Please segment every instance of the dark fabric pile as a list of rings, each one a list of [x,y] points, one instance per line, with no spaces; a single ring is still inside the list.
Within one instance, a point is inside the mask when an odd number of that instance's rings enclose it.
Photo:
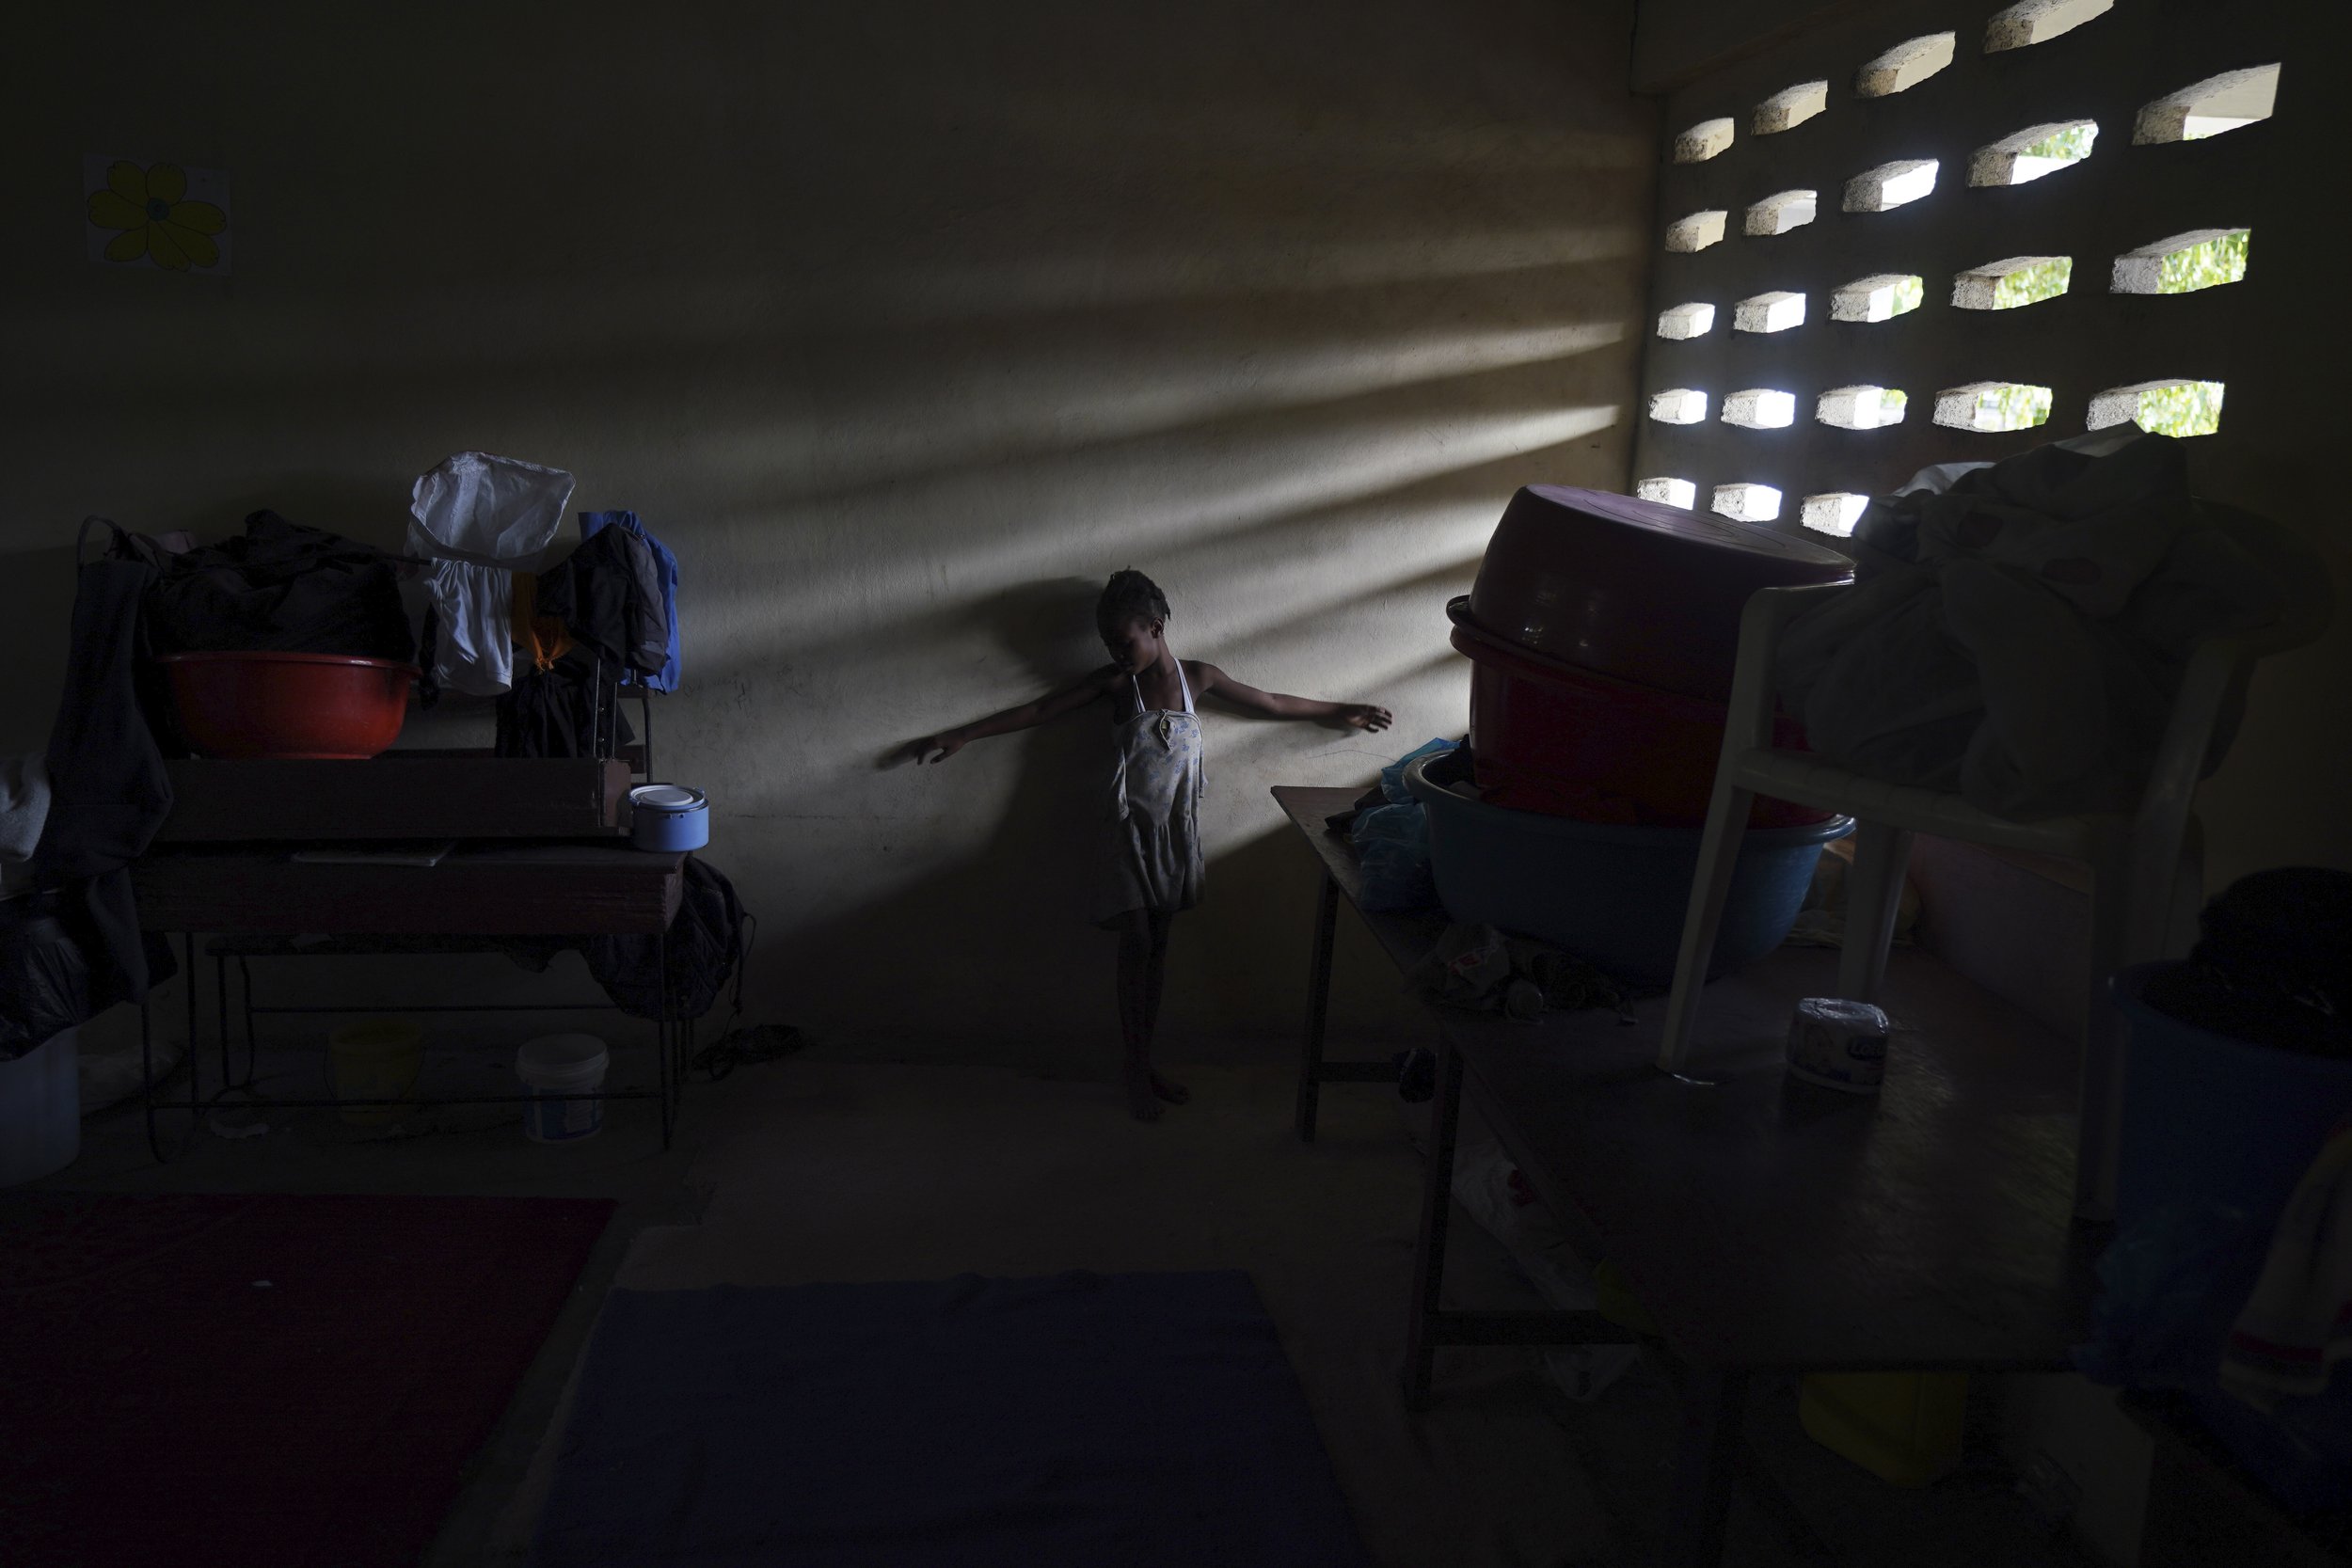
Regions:
[[[1924,470],[1903,492],[1873,503],[1849,543],[1864,569],[1860,578],[1792,622],[1778,643],[1774,685],[1815,752],[1867,777],[1958,794],[1983,810],[2024,821],[2084,811],[2129,810],[2138,799],[2169,721],[2188,652],[2200,638],[2246,631],[2277,621],[2293,599],[2299,550],[2282,530],[2193,497],[2180,441],[2144,435],[2097,454],[2053,443],[1994,464]],[[2236,702],[2222,714],[2208,764],[2218,762],[2236,722]]]
[[[635,736],[620,706],[621,690],[613,671],[582,645],[558,657],[550,670],[517,670],[508,691],[498,696],[494,752],[501,757],[610,757]]]
[[[1436,945],[1407,974],[1407,984],[1430,1003],[1497,1014],[1523,1022],[1538,1022],[1548,1010],[1581,1010],[1593,1007],[1623,1008],[1627,998],[1614,981],[1586,961],[1532,939],[1507,935],[1490,926],[1457,924],[1451,926]]]
[[[2170,1017],[2225,1037],[2311,1054],[2352,1058],[2352,872],[2314,867],[2282,867],[2245,876],[2207,904],[2201,916],[2201,939],[2186,960],[2152,974],[2141,991],[2144,1002]]]
[[[246,516],[244,535],[156,559],[158,574],[147,598],[148,627],[154,654],[230,650],[322,653],[414,662],[418,650],[399,592],[395,562],[380,550],[262,510]]]

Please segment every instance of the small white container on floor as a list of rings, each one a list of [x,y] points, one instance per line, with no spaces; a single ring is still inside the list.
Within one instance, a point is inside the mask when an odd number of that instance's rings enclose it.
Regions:
[[[605,1041],[587,1034],[558,1034],[530,1039],[517,1052],[516,1069],[532,1098],[523,1104],[523,1122],[527,1136],[537,1142],[573,1141],[594,1135],[601,1128],[603,1101],[540,1098],[535,1097],[597,1092],[602,1086],[610,1062]]]
[[[0,1188],[47,1177],[72,1164],[79,1153],[80,1104],[78,1068],[78,1030],[69,1027],[26,1054],[0,1063]]]
[[[1808,998],[1797,1004],[1787,1044],[1786,1064],[1790,1075],[1814,1085],[1856,1093],[1878,1093],[1883,1083],[1890,1024],[1883,1011],[1870,1003],[1836,998]]]

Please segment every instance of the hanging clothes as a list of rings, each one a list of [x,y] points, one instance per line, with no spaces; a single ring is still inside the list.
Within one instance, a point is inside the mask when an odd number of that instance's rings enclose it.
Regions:
[[[602,935],[584,938],[580,947],[591,974],[620,1010],[639,1018],[659,1019],[663,990],[665,956],[667,994],[673,1018],[698,1019],[708,1013],[738,971],[746,950],[746,922],[752,922],[728,878],[691,854],[684,861],[682,900],[663,940],[643,935]]]
[[[742,971],[757,919],[744,909],[728,877],[693,855],[683,861],[681,902],[662,939],[645,935],[602,935],[511,939],[500,944],[518,966],[541,974],[562,951],[580,951],[591,974],[618,1010],[651,1021],[660,1018],[665,957],[670,1017],[692,1021],[707,1014],[732,980],[737,1012],[741,1008]]]
[[[558,617],[575,638],[616,667],[650,676],[660,673],[668,657],[669,630],[662,610],[660,578],[645,539],[623,528],[607,528],[592,535],[565,560],[539,574],[536,588],[537,613]]]
[[[1203,786],[1202,736],[1185,676],[1178,661],[1183,710],[1153,710],[1145,706],[1137,679],[1131,675],[1136,712],[1115,723],[1109,809],[1098,848],[1097,888],[1093,914],[1098,925],[1110,926],[1133,911],[1174,912],[1198,904],[1205,880],[1205,861],[1199,834],[1198,808]]]
[[[470,696],[494,696],[508,690],[512,680],[513,646],[512,609],[514,574],[503,568],[451,560],[433,561],[424,580],[439,627],[433,673],[440,686]]]
[[[580,515],[583,537],[591,537],[610,526],[627,530],[644,541],[651,554],[659,578],[661,613],[667,628],[666,659],[657,673],[644,674],[632,669],[627,674],[626,683],[665,692],[676,690],[681,672],[680,631],[676,605],[678,569],[675,557],[660,540],[645,530],[635,513],[625,511],[586,512]]]
[[[141,609],[154,579],[156,550],[102,518],[85,521],[82,540],[100,523],[116,535],[112,551],[79,566],[67,673],[45,758],[52,799],[28,870],[37,887],[56,892],[56,915],[86,953],[88,1003],[93,1012],[120,1001],[142,1001],[151,984],[170,977],[175,969],[167,945],[140,930],[126,866],[146,849],[173,800],[165,762],[146,715],[155,694],[141,688],[152,674]]]

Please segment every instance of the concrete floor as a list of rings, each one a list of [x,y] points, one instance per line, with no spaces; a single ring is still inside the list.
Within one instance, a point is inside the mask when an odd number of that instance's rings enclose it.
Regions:
[[[1587,1405],[1567,1402],[1522,1350],[1449,1351],[1439,1359],[1438,1407],[1410,1418],[1394,1396],[1421,1164],[1388,1089],[1327,1088],[1320,1141],[1305,1147],[1290,1132],[1290,1081],[1280,1068],[1222,1066],[1185,1072],[1197,1099],[1152,1127],[1130,1122],[1110,1082],[1054,1080],[995,1068],[850,1062],[810,1053],[695,1085],[676,1148],[661,1154],[648,1106],[620,1105],[599,1138],[565,1148],[530,1145],[501,1111],[451,1112],[390,1136],[344,1129],[327,1113],[280,1113],[267,1134],[230,1141],[205,1132],[170,1165],[151,1161],[135,1110],[103,1111],[86,1122],[84,1157],[44,1186],[124,1191],[254,1190],[603,1195],[620,1201],[618,1215],[427,1559],[437,1568],[522,1560],[578,1358],[605,1290],[761,1285],[1094,1270],[1248,1269],[1279,1327],[1363,1534],[1380,1562],[1399,1568],[1543,1568],[1652,1561],[1667,1506],[1677,1415],[1670,1380],[1646,1365]],[[2075,1564],[2089,1560],[2042,1529],[2002,1474],[1970,1469],[1925,1493],[1897,1493],[1814,1446],[1796,1428],[1792,1386],[1763,1390],[1751,1423],[1758,1454],[1794,1501],[1794,1512],[1744,1499],[1734,1515],[1731,1563]],[[1489,1306],[1535,1305],[1499,1247],[1461,1222],[1449,1273],[1457,1300]],[[292,1085],[315,1080],[317,1053],[263,1054],[263,1078]],[[491,1071],[479,1060],[435,1063],[444,1087]],[[650,1070],[625,1052],[615,1071]]]

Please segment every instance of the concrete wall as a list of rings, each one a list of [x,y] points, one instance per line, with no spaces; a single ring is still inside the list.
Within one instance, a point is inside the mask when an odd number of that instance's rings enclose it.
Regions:
[[[1705,74],[1836,19],[1840,13],[1863,9],[1867,0],[1640,0],[1632,57],[1633,83],[1644,93],[1663,93],[1681,87]]]
[[[0,746],[37,747],[54,705],[72,528],[84,514],[217,536],[256,506],[389,545],[400,538],[410,479],[452,451],[479,447],[573,469],[576,508],[633,506],[683,558],[688,689],[657,713],[662,770],[712,792],[720,864],[762,918],[753,1007],[882,1049],[1067,1060],[1108,1052],[1111,947],[1085,923],[1082,834],[1104,744],[1097,721],[978,746],[937,772],[877,766],[908,736],[1007,705],[1098,660],[1088,607],[1109,570],[1139,565],[1169,589],[1177,646],[1265,687],[1393,705],[1392,738],[1216,719],[1209,732],[1212,905],[1178,928],[1171,1026],[1181,1050],[1294,1029],[1312,889],[1301,850],[1276,838],[1270,783],[1359,784],[1396,751],[1465,724],[1465,666],[1446,649],[1443,601],[1464,588],[1503,499],[1525,481],[1624,485],[1656,128],[1627,87],[1630,8],[1554,0],[1335,0],[1153,8],[894,0],[866,7],[506,7],[360,23],[337,8],[274,4],[227,25],[166,5],[43,8],[13,39],[8,208],[0,630],[17,675],[0,707]],[[233,276],[117,269],[84,259],[82,158],[91,151],[227,169],[233,182]],[[1387,971],[1365,966],[1360,1021],[1393,1015]],[[418,734],[487,734],[480,708]]]

